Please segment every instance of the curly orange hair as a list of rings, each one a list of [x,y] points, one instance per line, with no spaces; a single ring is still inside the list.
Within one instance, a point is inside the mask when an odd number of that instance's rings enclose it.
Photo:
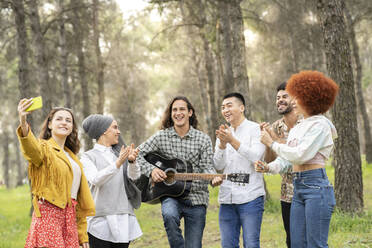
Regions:
[[[322,73],[317,71],[300,71],[302,72],[292,75],[288,82],[286,87],[286,91],[293,97],[297,98],[297,101],[301,106],[309,115],[313,115],[322,114],[328,111],[332,105],[333,105],[339,89],[339,86],[331,79],[327,77]]]

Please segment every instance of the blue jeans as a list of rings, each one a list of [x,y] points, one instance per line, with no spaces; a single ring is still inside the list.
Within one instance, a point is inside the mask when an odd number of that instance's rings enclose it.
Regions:
[[[260,234],[262,219],[264,208],[264,197],[260,196],[254,200],[247,203],[241,204],[221,204],[219,212],[219,222],[221,237],[221,244],[223,248],[239,248],[239,242],[240,232],[241,226],[243,231],[243,240],[245,248],[260,248]]]
[[[297,248],[327,247],[329,227],[331,218],[335,204],[334,190],[327,177],[325,169],[323,167],[322,169],[318,169],[294,173],[295,176],[293,181],[294,187],[294,196],[292,202],[291,209],[290,224],[291,246]]]
[[[202,241],[203,231],[205,226],[206,216],[206,208],[204,205],[200,205],[192,206],[190,200],[177,199],[169,197],[162,199],[161,204],[162,213],[165,229],[168,237],[168,241],[171,248],[202,248]],[[180,221],[182,217],[184,218],[185,238],[183,238],[181,229],[180,228]]]

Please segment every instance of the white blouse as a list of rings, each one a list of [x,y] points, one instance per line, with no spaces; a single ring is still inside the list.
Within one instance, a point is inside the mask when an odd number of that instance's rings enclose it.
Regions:
[[[72,158],[68,153],[69,152],[64,151],[66,155],[70,162],[73,173],[73,179],[71,189],[71,198],[75,199],[76,201],[77,197],[77,194],[79,190],[80,186],[81,178],[81,171],[80,167]]]
[[[332,122],[322,115],[315,115],[305,119],[290,130],[286,145],[274,142],[271,149],[278,155],[277,159],[268,164],[270,173],[282,173],[288,170],[293,164],[297,165],[306,164],[319,154],[323,156],[326,161],[333,151],[334,144],[333,140],[337,138],[337,132]]]

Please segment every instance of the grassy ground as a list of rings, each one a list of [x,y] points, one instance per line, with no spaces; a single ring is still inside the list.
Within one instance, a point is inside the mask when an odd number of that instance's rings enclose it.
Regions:
[[[353,217],[336,212],[332,218],[329,239],[329,247],[334,248],[344,247],[346,248],[353,247],[357,248],[372,247],[372,179],[372,165],[367,166],[363,164],[363,172],[365,215]],[[29,192],[28,185],[10,190],[0,188],[0,248],[18,248],[23,247],[29,226],[30,220],[28,213],[30,205]],[[278,247],[285,247],[285,234],[282,224],[279,199],[280,183],[280,176],[266,176],[267,185],[272,199],[266,203],[261,234],[261,247],[265,248]],[[136,214],[144,234],[142,237],[131,244],[131,248],[169,247],[161,218],[160,205],[152,205],[144,204]],[[220,239],[218,223],[218,205],[217,200],[218,188],[210,190],[210,203],[207,216],[207,224],[204,232],[203,241],[203,246],[207,248],[215,248],[220,247]],[[328,166],[327,171],[331,181],[333,181],[334,169]]]

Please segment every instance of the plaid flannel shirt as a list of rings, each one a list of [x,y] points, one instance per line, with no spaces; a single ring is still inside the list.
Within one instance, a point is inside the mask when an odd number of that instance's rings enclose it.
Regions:
[[[215,173],[213,166],[213,153],[211,140],[208,135],[198,130],[191,127],[188,133],[182,138],[177,133],[173,126],[164,130],[159,131],[139,146],[140,151],[137,158],[137,162],[141,169],[141,173],[149,177],[150,177],[152,171],[155,167],[144,159],[145,155],[151,152],[156,152],[168,159],[178,158],[187,161],[192,165],[193,173]],[[209,196],[208,185],[208,181],[193,180],[190,193],[184,198],[191,201],[192,205],[203,205],[208,206]]]

